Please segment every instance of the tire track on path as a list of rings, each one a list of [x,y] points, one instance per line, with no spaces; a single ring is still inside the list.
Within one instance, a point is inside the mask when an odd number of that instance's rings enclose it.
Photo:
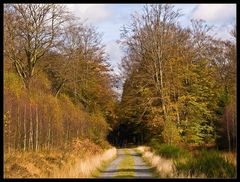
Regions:
[[[126,149],[128,150],[130,154],[125,154],[124,149],[117,149],[117,158],[111,162],[109,166],[102,172],[99,178],[115,178],[115,177],[120,170],[118,168],[120,162],[127,156],[131,155],[134,159],[134,178],[154,178],[154,177],[152,173],[151,167],[146,164],[143,160],[140,154],[138,153],[133,149]]]

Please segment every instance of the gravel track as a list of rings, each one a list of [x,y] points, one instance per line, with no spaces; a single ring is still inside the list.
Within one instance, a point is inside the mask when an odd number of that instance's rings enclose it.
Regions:
[[[154,178],[154,177],[151,171],[151,167],[148,166],[143,160],[140,154],[139,154],[133,149],[128,149],[128,150],[130,154],[134,159],[134,178]],[[118,172],[118,166],[122,159],[127,156],[124,152],[124,149],[117,149],[117,156],[110,164],[101,174],[99,178],[114,178],[115,176]]]

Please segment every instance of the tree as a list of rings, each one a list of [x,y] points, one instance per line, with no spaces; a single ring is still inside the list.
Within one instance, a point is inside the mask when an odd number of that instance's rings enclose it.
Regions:
[[[47,51],[52,48],[56,46],[59,42],[59,37],[61,34],[62,27],[66,19],[65,20],[66,13],[63,6],[51,4],[7,4],[4,9],[4,24],[5,32],[4,37],[5,53],[13,63],[18,74],[21,78],[28,89],[30,88],[30,82],[33,76],[37,74],[35,70],[38,63]]]
[[[192,27],[182,28],[177,21],[180,15],[179,11],[175,11],[172,5],[150,5],[144,7],[142,14],[137,14],[133,15],[131,24],[123,27],[122,34],[122,42],[126,54],[122,61],[123,72],[125,81],[120,106],[122,108],[118,116],[120,122],[129,123],[131,127],[138,123],[147,127],[146,133],[142,132],[148,139],[156,137],[167,143],[176,144],[182,142],[190,144],[197,144],[201,145],[210,144],[214,145],[219,134],[217,130],[219,120],[222,115],[217,112],[222,106],[218,105],[224,88],[231,89],[234,96],[234,85],[227,87],[228,83],[234,83],[234,64],[229,60],[234,60],[234,49],[228,41],[221,41],[210,35],[212,28],[201,20],[192,20]],[[229,121],[233,121],[232,116],[226,115],[228,122],[226,122],[228,143],[231,141],[230,132],[232,125]],[[226,97],[229,98],[228,92]]]

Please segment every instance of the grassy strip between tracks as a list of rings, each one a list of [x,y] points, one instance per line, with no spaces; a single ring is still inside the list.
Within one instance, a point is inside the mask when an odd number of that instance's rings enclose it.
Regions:
[[[134,164],[134,158],[131,154],[128,149],[124,149],[124,151],[126,155],[119,164],[117,169],[118,171],[115,177],[118,178],[133,178],[134,176],[134,169],[135,171]]]

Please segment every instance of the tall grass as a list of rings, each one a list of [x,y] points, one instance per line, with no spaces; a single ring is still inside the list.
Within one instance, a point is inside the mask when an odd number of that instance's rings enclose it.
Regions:
[[[150,147],[154,150],[155,154],[159,155],[166,158],[172,159],[172,158],[176,159],[177,158],[181,158],[186,157],[186,158],[191,154],[188,151],[182,148],[178,147],[174,145],[163,144],[159,141],[155,139],[152,139],[150,143]]]
[[[61,169],[54,171],[52,176],[49,177],[54,178],[91,178],[97,169],[106,161],[110,160],[116,156],[116,148],[111,148],[102,154],[98,154],[94,156],[87,158],[83,159],[85,160],[80,159],[76,161],[74,165],[70,164],[66,165]]]
[[[183,155],[179,157],[166,158],[158,155],[150,151],[150,147],[141,146],[141,147],[136,148],[141,152],[144,159],[150,163],[157,171],[160,177],[183,178],[236,178],[236,174],[237,174],[235,165],[225,157],[222,156],[221,152],[212,150],[209,151],[205,150],[199,151],[192,154]]]
[[[183,173],[187,174],[191,176],[200,176],[204,175],[208,178],[235,178],[236,176],[236,169],[234,165],[228,161],[223,158],[218,151],[211,150],[211,151],[202,150],[193,157],[188,159],[187,161],[183,162],[176,161],[175,165],[178,172],[179,173]]]
[[[49,151],[45,150],[37,151],[39,152],[28,151],[22,152],[24,151],[17,151],[15,150],[10,153],[6,154],[4,154],[4,178],[36,178],[47,177],[55,168],[59,168],[60,166],[65,165],[63,153],[61,151],[53,150]]]
[[[174,167],[174,165],[173,160],[169,159],[166,159],[160,156],[156,155],[152,152],[151,152],[149,147],[141,146],[140,146],[136,149],[142,153],[142,157],[149,163],[150,163],[150,165],[156,169],[158,174],[162,177],[173,177]]]
[[[116,154],[116,148],[112,148],[100,153],[94,154],[90,152],[85,152],[85,156],[83,158],[83,153],[79,152],[79,153],[74,152],[70,153],[57,150],[46,151],[44,150],[36,152],[31,151],[27,152],[17,151],[4,155],[4,178],[60,178],[91,177],[91,173],[98,167],[102,165],[106,161],[111,160]]]

